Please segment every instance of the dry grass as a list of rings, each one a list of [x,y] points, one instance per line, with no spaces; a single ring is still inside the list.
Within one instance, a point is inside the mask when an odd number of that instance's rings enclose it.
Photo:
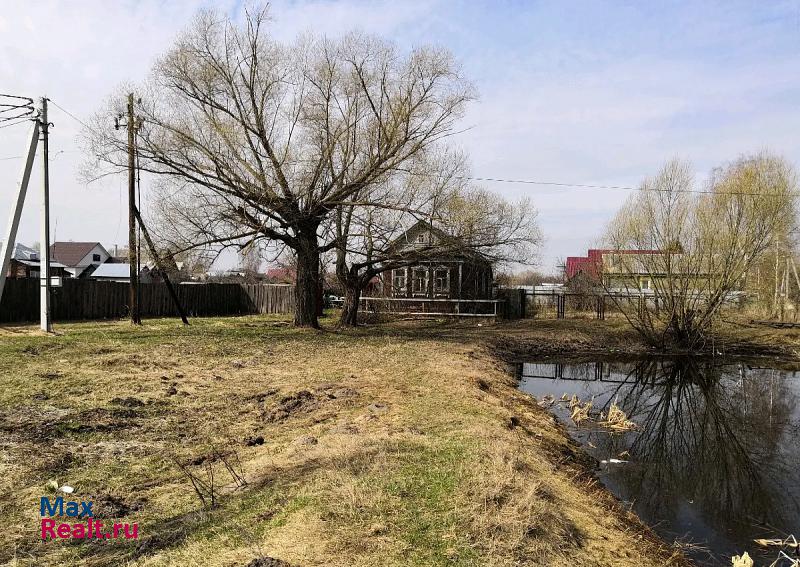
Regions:
[[[400,325],[341,333],[292,329],[266,317],[195,320],[187,330],[168,320],[147,321],[139,330],[120,322],[59,325],[60,336],[46,338],[19,328],[4,334],[0,343],[0,446],[0,511],[5,523],[0,539],[0,560],[23,565],[245,565],[257,557],[276,557],[295,565],[571,565],[663,565],[676,559],[590,478],[582,458],[548,414],[515,388],[514,382],[469,329],[450,326],[442,333]],[[138,523],[142,541],[93,543],[39,542],[38,501],[50,479],[77,487],[76,496],[93,499],[102,515]],[[218,507],[205,511],[175,461],[201,463],[218,448],[235,451],[242,464],[246,487],[221,474]]]

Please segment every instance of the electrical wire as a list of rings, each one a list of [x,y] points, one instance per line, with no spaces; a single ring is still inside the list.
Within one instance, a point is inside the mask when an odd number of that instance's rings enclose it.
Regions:
[[[20,119],[26,120],[36,112],[33,103],[33,99],[16,95],[0,94],[0,123],[18,121],[13,124],[8,124],[5,126],[10,126],[19,123]],[[8,99],[14,102],[7,102]]]
[[[52,104],[70,117],[82,125],[90,131],[97,132],[97,131],[82,120],[69,111],[67,110],[51,99],[49,100]]]
[[[453,179],[495,183],[516,184],[543,186],[552,186],[568,188],[614,190],[637,191],[689,194],[722,195],[757,196],[770,196],[779,195],[772,193],[723,191],[692,189],[663,189],[648,187],[640,187],[613,185],[580,184],[574,183],[519,179],[509,179],[488,177],[454,176]],[[409,172],[411,175],[443,178],[448,176],[441,175]],[[800,196],[800,193],[794,192],[789,195]]]
[[[13,122],[9,123],[5,123],[5,121],[0,121],[0,129],[10,127],[27,122],[29,122],[34,119],[32,118],[23,118]]]
[[[744,196],[768,196],[775,195],[771,193],[722,191],[695,189],[662,189],[647,187],[638,187],[618,185],[583,184],[566,182],[523,179],[514,179],[491,177],[455,176],[454,179],[492,183],[513,184],[558,187],[580,189],[639,191],[686,194],[717,195]],[[50,100],[51,103],[88,129],[96,132],[96,130],[70,112],[59,105],[54,101]],[[446,177],[433,174],[407,172],[413,175],[427,177]],[[793,196],[800,196],[800,193],[792,193]]]

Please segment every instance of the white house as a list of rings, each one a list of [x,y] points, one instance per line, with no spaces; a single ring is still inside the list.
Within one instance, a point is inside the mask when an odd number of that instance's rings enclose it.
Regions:
[[[69,241],[67,242],[54,242],[50,247],[50,253],[51,259],[65,266],[67,271],[71,273],[73,277],[85,277],[89,275],[99,266],[105,263],[111,256],[107,250],[98,242],[79,242]]]

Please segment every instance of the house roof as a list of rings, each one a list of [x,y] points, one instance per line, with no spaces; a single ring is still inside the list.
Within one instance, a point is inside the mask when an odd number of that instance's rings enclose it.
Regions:
[[[50,255],[52,259],[71,267],[75,266],[95,247],[99,245],[102,247],[99,242],[77,242],[70,241],[66,242],[54,242],[50,247]]]
[[[130,277],[130,264],[126,263],[106,263],[98,266],[95,271],[91,274],[90,278],[103,278],[126,279]]]
[[[277,267],[275,268],[268,268],[265,274],[268,279],[276,280],[284,282],[294,283],[296,280],[296,272],[293,268],[283,267]]]
[[[39,251],[24,245],[16,242],[13,249],[12,253],[11,258],[17,260],[27,260],[38,259]],[[4,241],[0,239],[0,247],[1,249]]]
[[[18,260],[14,259],[22,264],[27,265],[33,267],[37,267],[41,264],[39,260]],[[67,266],[57,262],[51,261],[49,266],[52,268],[66,268]]]
[[[418,220],[417,222],[391,242],[388,247],[389,250],[395,250],[407,244],[413,245],[417,245],[417,241],[415,237],[422,231],[427,231],[434,235],[440,242],[449,242],[451,245],[444,245],[439,249],[432,249],[431,252],[440,255],[444,254],[460,258],[468,258],[472,260],[490,263],[490,260],[478,250],[470,247],[462,242],[457,238],[436,227],[424,220]],[[425,242],[423,246],[430,246],[430,243]]]

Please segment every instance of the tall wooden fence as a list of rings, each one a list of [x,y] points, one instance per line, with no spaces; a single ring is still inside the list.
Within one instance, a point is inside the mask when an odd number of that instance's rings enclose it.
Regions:
[[[245,284],[232,283],[178,284],[177,291],[180,301],[190,316],[212,316],[269,313],[291,313],[294,306],[294,287],[289,285]],[[54,288],[50,299],[53,320],[110,319],[125,317],[128,312],[128,283],[73,279],[63,279],[63,286]],[[39,279],[8,279],[0,305],[0,322],[14,322],[35,321],[39,319]],[[140,311],[143,316],[178,316],[164,284],[160,283],[140,284]]]

